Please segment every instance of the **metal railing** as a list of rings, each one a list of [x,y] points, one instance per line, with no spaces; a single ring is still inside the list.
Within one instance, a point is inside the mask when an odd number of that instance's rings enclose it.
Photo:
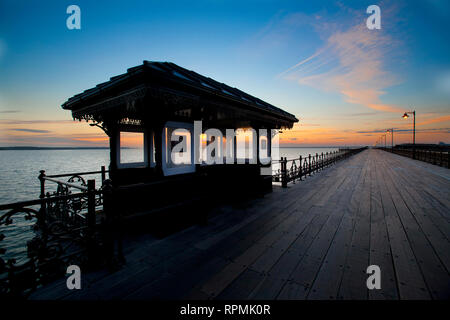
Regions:
[[[272,178],[272,182],[279,182],[283,188],[286,188],[289,182],[295,183],[296,180],[300,181],[304,178],[329,166],[342,159],[343,159],[367,149],[367,147],[362,148],[348,149],[341,149],[338,151],[322,153],[313,155],[309,154],[306,158],[301,156],[298,158],[288,160],[286,157],[281,157],[281,159],[272,163],[275,164],[279,164],[280,168],[274,171]]]
[[[0,297],[5,296],[16,296],[25,297],[38,287],[65,274],[67,266],[74,264],[88,268],[106,262],[111,262],[113,258],[114,244],[111,245],[110,227],[114,209],[111,180],[106,180],[106,171],[103,166],[101,171],[46,176],[44,170],[40,171],[40,195],[39,199],[0,205]],[[7,249],[1,247],[1,243],[9,236],[5,227],[13,224],[20,219],[26,220],[31,222],[33,238],[26,243],[26,257],[25,262],[17,263],[16,259],[7,253]],[[94,180],[85,180],[84,175],[101,174],[102,186],[96,190]],[[46,192],[46,182],[57,183],[56,191]],[[69,177],[67,181],[56,179]]]
[[[450,168],[450,152],[446,151],[439,151],[418,149],[414,150],[409,149],[393,148],[384,148],[382,147],[377,149],[379,149],[407,157],[418,160],[430,163],[434,165],[438,165],[442,167]]]

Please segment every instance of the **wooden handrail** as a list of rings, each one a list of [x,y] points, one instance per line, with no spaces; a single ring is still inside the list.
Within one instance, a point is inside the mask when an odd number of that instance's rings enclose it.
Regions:
[[[42,178],[45,180],[51,181],[56,183],[65,185],[71,187],[76,188],[80,190],[86,191],[89,189],[86,187],[74,184],[67,182],[62,181],[51,178],[48,176],[46,176]]]
[[[74,173],[62,174],[50,175],[46,175],[46,177],[56,178],[63,177],[79,176],[83,175],[96,174],[100,174],[104,172],[106,173],[108,172],[109,174],[109,170],[104,170],[106,171],[94,171],[88,172]]]

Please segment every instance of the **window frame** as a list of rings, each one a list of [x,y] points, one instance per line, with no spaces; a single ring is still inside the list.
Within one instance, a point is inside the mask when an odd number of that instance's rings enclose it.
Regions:
[[[194,125],[190,123],[170,121],[167,121],[163,127],[161,136],[162,140],[162,151],[161,149],[162,157],[162,168],[164,176],[176,175],[179,174],[194,173],[196,170],[194,148]],[[179,129],[183,129],[188,130],[190,134],[191,164],[181,165],[172,168],[167,166],[167,161],[166,152],[168,147],[166,141],[167,140],[166,133],[167,128]]]
[[[116,158],[117,168],[120,169],[154,167],[155,165],[155,159],[153,159],[153,151],[151,154],[148,152],[153,150],[153,134],[147,130],[143,128],[137,128],[135,129],[127,128],[125,129],[118,129],[116,137]],[[140,162],[136,162],[122,163],[121,160],[121,141],[120,137],[122,132],[143,133],[143,145],[144,161]]]

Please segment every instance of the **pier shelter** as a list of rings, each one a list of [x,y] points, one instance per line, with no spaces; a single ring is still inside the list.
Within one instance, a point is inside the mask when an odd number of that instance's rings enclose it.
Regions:
[[[120,198],[127,202],[126,209],[135,212],[184,205],[200,200],[209,202],[227,197],[246,196],[270,192],[272,187],[271,175],[261,174],[261,169],[271,167],[271,145],[273,130],[290,129],[298,119],[293,115],[242,91],[169,62],[145,62],[141,65],[128,69],[126,73],[113,77],[109,80],[70,98],[62,105],[63,109],[71,111],[74,119],[89,121],[90,125],[102,128],[109,137],[110,147],[109,177],[115,189],[120,190]],[[242,135],[244,143],[252,144],[251,152],[239,157],[238,140]],[[251,132],[251,137],[246,139],[246,133]],[[264,162],[260,153],[264,149]],[[229,135],[230,131],[238,134]]]

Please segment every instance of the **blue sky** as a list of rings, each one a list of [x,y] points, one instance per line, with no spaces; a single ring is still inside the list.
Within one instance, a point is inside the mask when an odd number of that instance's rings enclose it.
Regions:
[[[410,127],[398,115],[414,106],[418,115],[418,142],[450,142],[450,35],[449,31],[450,2],[445,0],[403,1],[193,1],[33,1],[29,3],[4,0],[0,4],[0,126],[0,145],[23,144],[56,145],[85,145],[90,138],[102,134],[95,128],[70,122],[71,114],[59,107],[69,97],[121,73],[145,60],[170,61],[245,91],[295,114],[302,121],[283,139],[287,143],[302,145],[331,145],[372,144],[381,130],[391,126],[401,130]],[[366,9],[372,3],[381,7],[382,30],[365,29]],[[67,30],[66,25],[66,7],[76,3],[81,9],[81,30]],[[399,142],[409,142],[411,136],[406,132],[398,136]]]

